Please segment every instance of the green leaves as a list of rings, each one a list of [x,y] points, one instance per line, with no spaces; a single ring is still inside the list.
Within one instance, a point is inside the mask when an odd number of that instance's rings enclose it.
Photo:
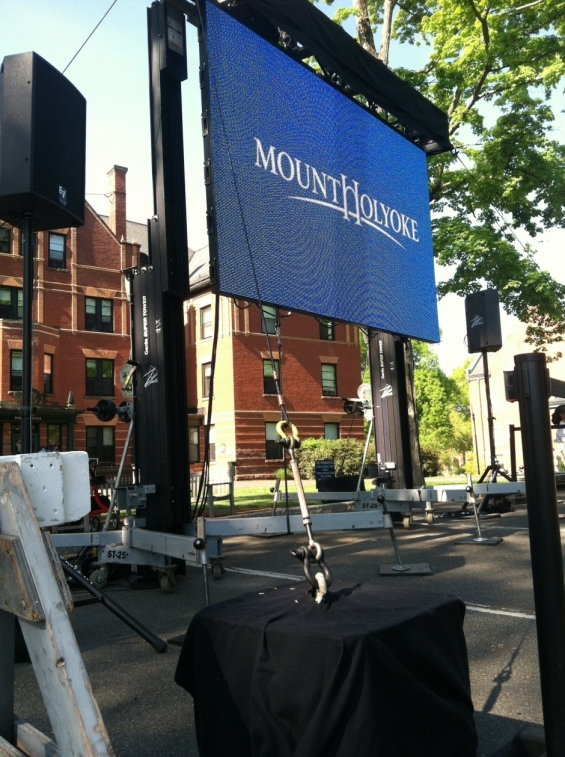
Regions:
[[[400,58],[388,61],[395,71],[448,113],[450,130],[458,155],[443,155],[429,161],[430,199],[433,216],[435,252],[438,264],[455,267],[451,280],[437,287],[440,296],[452,291],[460,295],[489,286],[497,287],[504,308],[530,324],[530,334],[536,349],[541,349],[565,330],[565,289],[535,263],[534,239],[546,229],[565,227],[565,147],[555,136],[554,114],[549,102],[554,92],[562,91],[565,78],[565,0],[543,0],[526,4],[523,0],[404,0],[396,9],[390,32],[396,41],[425,48],[428,53],[427,63],[418,70],[410,70]],[[366,0],[372,26],[379,37],[385,7],[393,0]],[[337,12],[340,19],[357,12],[349,6]],[[523,245],[516,238],[532,240]]]
[[[414,363],[414,382],[419,420],[420,442],[426,459],[433,458],[439,461],[441,467],[448,468],[453,467],[453,459],[465,456],[466,452],[472,448],[472,444],[468,388],[465,366],[457,369],[449,377],[440,369],[437,357],[429,345],[421,342],[413,341]]]

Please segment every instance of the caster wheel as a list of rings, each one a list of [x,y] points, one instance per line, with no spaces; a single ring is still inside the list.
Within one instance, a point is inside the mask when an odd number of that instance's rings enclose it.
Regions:
[[[100,520],[98,516],[94,516],[91,520],[90,518],[89,524],[90,532],[98,532],[100,529]]]
[[[221,563],[216,562],[212,564],[212,574],[214,579],[216,580],[220,580],[224,574],[225,570],[221,564]]]
[[[410,529],[412,520],[411,515],[409,515],[403,517],[403,527],[408,530]]]
[[[171,577],[167,573],[163,573],[160,578],[160,586],[161,590],[165,593],[172,593],[174,588],[174,584],[171,580]]]
[[[90,581],[96,588],[101,589],[106,585],[107,581],[107,571],[99,569],[92,572],[89,578]]]
[[[113,515],[110,520],[109,530],[117,530],[119,527],[120,520],[118,515]]]
[[[434,522],[434,516],[433,512],[426,512],[426,516],[425,514],[427,524],[432,525]]]

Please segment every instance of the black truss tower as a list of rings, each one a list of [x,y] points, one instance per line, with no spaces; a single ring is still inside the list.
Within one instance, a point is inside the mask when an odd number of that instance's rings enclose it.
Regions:
[[[153,530],[178,532],[190,519],[190,502],[183,302],[188,295],[188,251],[182,124],[181,82],[186,79],[186,22],[182,12],[165,2],[154,2],[148,10],[148,24],[154,217],[148,221],[150,265],[130,275],[132,305],[132,339],[133,357],[138,365],[135,377],[135,434],[136,460],[140,484],[156,484],[156,493],[147,495],[147,506],[137,514],[146,520],[145,526]]]
[[[396,337],[391,334],[379,331],[369,330],[369,352],[375,420],[375,445],[381,463],[396,463],[396,469],[392,471],[393,488],[414,488],[424,484],[418,439],[417,415],[414,392],[412,347],[409,339]]]

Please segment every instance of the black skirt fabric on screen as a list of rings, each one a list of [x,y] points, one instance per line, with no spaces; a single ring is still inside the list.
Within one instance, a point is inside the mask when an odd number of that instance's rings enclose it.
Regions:
[[[464,604],[454,597],[395,588],[337,582],[332,585],[331,603],[317,605],[303,583],[252,593],[201,610],[191,621],[178,663],[175,680],[194,697],[197,738],[201,757],[436,757],[475,757],[477,742],[470,691],[466,645],[463,633]]]

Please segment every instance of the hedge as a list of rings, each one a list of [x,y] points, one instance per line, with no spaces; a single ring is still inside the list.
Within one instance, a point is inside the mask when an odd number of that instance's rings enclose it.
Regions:
[[[298,464],[302,479],[311,479],[315,477],[315,461],[330,459],[334,460],[336,476],[359,474],[363,456],[364,446],[359,440],[348,438],[333,440],[321,439],[307,439],[303,441],[297,453]]]

